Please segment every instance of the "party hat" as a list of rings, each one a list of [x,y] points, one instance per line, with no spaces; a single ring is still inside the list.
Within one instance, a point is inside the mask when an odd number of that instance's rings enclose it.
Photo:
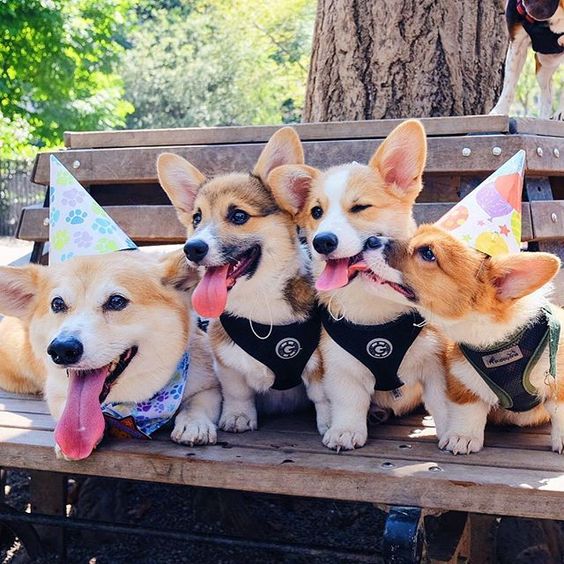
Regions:
[[[435,224],[447,230],[470,246],[490,256],[506,253],[516,253],[520,252],[521,234],[521,198],[525,165],[525,151],[520,150],[456,205]]]
[[[50,243],[49,258],[49,263],[54,264],[66,261],[74,256],[97,255],[125,249],[138,249],[135,244],[60,162],[57,158],[51,155],[50,160],[50,192],[49,239]]]

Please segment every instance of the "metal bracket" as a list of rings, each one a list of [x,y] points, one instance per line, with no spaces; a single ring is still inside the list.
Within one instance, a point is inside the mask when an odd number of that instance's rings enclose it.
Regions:
[[[423,541],[423,528],[422,509],[417,507],[399,506],[395,507],[391,507],[386,522],[384,532],[382,549],[385,562],[392,564],[400,564],[419,563],[422,557]]]

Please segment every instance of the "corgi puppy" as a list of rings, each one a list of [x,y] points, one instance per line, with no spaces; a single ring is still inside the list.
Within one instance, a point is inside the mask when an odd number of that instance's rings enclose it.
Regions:
[[[548,284],[558,272],[561,263],[557,257],[548,253],[528,252],[490,257],[469,247],[449,233],[435,226],[424,225],[407,244],[391,240],[383,243],[383,254],[394,279],[399,273],[410,300],[431,324],[439,328],[451,341],[447,350],[448,372],[446,429],[440,441],[440,446],[456,454],[478,452],[483,446],[486,421],[488,414],[493,422],[529,426],[552,421],[552,450],[562,453],[564,449],[564,386],[561,368],[564,364],[564,331],[558,329],[564,321],[564,310],[547,302]]]
[[[197,331],[192,331],[188,303],[190,292],[199,280],[197,272],[188,266],[181,251],[162,256],[132,250],[95,256],[75,257],[69,261],[48,267],[31,264],[23,267],[0,267],[0,312],[12,317],[11,325],[19,328],[11,337],[20,341],[14,345],[13,360],[20,360],[25,353],[25,362],[16,381],[31,372],[33,382],[44,382],[45,394],[50,412],[57,421],[55,436],[58,452],[67,459],[80,459],[88,457],[102,438],[110,420],[101,406],[146,403],[168,384],[180,360],[184,358],[190,338],[191,358],[183,399],[172,438],[178,442],[199,443],[214,442],[221,401],[219,386],[205,351],[206,341]],[[2,366],[3,382],[11,377],[5,367],[14,366],[12,361]]]
[[[419,405],[422,397],[436,421],[438,432],[442,429],[444,370],[442,359],[443,342],[437,331],[420,325],[422,321],[411,304],[403,305],[395,302],[396,290],[379,278],[378,272],[369,269],[363,259],[363,252],[379,242],[373,234],[384,234],[390,237],[409,237],[417,229],[412,214],[413,204],[422,187],[422,176],[426,158],[426,136],[420,121],[410,120],[397,127],[379,147],[367,165],[353,163],[331,168],[323,172],[309,166],[280,166],[269,175],[269,182],[276,197],[304,230],[312,249],[317,290],[322,307],[323,331],[321,345],[324,368],[324,387],[331,406],[331,426],[323,436],[323,443],[331,449],[350,449],[363,446],[367,438],[367,417],[370,409],[380,417],[390,412],[400,416]]]
[[[241,432],[257,429],[256,393],[259,406],[267,411],[290,412],[307,405],[307,395],[316,404],[318,428],[323,433],[328,427],[329,408],[321,384],[322,366],[318,346],[321,328],[306,249],[301,245],[293,217],[280,205],[267,182],[268,175],[277,166],[290,163],[303,163],[303,150],[297,134],[290,128],[282,128],[273,135],[262,152],[252,172],[228,174],[209,179],[181,157],[171,154],[160,154],[157,166],[160,183],[175,206],[188,234],[185,252],[190,264],[203,268],[204,274],[193,295],[192,302],[197,313],[211,319],[208,330],[213,351],[216,372],[222,386],[223,406],[219,425],[224,431]]]

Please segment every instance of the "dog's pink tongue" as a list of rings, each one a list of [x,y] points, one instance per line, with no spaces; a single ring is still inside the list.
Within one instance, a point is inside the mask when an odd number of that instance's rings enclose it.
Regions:
[[[66,404],[62,415],[55,428],[55,440],[65,456],[70,459],[79,460],[88,457],[103,437],[105,423],[100,404],[100,397],[108,371],[107,367],[95,370],[81,371],[69,370],[69,384]]]
[[[194,291],[192,298],[192,303],[197,313],[202,316],[212,318],[219,317],[224,311],[227,303],[228,283],[227,277],[229,264],[217,267],[208,267],[204,276]]]
[[[316,283],[316,289],[323,291],[327,291],[346,286],[349,280],[348,271],[349,258],[344,258],[342,259],[328,260],[324,269]]]

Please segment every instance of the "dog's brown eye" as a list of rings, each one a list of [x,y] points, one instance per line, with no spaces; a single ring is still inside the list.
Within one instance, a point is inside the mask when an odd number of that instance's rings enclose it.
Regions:
[[[194,227],[196,227],[201,221],[202,217],[201,212],[197,212],[193,214],[192,221]]]
[[[244,211],[239,209],[236,209],[231,212],[229,216],[229,220],[233,223],[237,225],[241,225],[247,222],[249,218],[250,217],[248,213]]]
[[[319,219],[322,217],[323,213],[323,209],[319,206],[314,206],[311,210],[311,216],[315,219]]]
[[[51,303],[51,310],[55,313],[61,313],[66,312],[68,308],[63,299],[59,297],[54,297]]]
[[[356,205],[355,205],[350,209],[351,213],[358,213],[372,206],[370,205],[366,205],[358,204]]]
[[[432,250],[429,246],[425,246],[418,249],[418,253],[424,261],[429,262],[434,262],[437,260]]]
[[[111,295],[103,306],[103,311],[120,311],[124,309],[129,304],[129,300],[121,295],[115,294],[116,295]]]

